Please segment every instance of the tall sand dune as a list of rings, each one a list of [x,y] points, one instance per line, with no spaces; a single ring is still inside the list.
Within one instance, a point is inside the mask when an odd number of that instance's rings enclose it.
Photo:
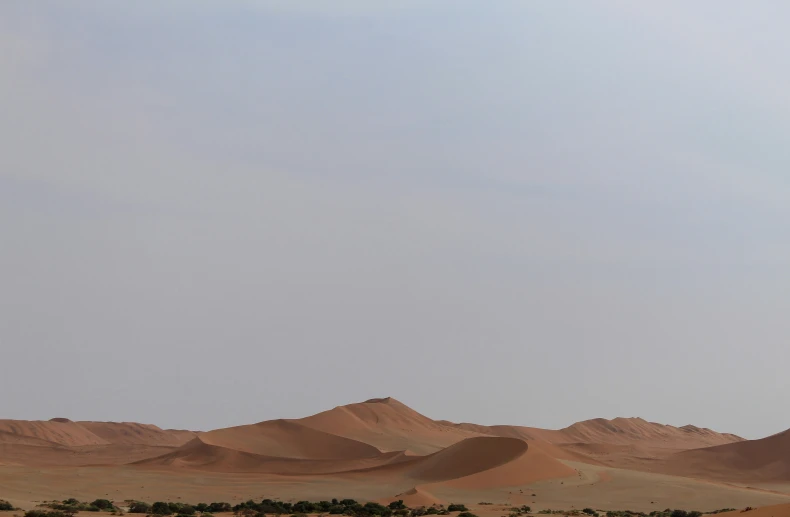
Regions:
[[[381,452],[373,446],[355,440],[314,429],[293,421],[281,420],[273,420],[255,424],[216,430],[201,434],[199,439],[204,443],[244,452],[266,456],[302,459],[352,459],[378,457]]]
[[[445,425],[428,418],[391,397],[386,397],[339,407],[295,421],[308,427],[369,444],[383,451],[408,451],[419,455],[432,453],[470,437],[481,435],[477,432]]]

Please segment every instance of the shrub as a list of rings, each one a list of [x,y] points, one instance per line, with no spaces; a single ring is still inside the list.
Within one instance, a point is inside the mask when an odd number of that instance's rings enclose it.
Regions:
[[[95,507],[96,507],[101,510],[109,510],[113,509],[114,506],[112,502],[106,499],[97,499],[90,504]]]
[[[208,511],[214,513],[219,513],[230,512],[232,509],[230,504],[225,502],[212,502],[208,507]]]
[[[151,510],[151,505],[144,502],[137,501],[133,501],[129,506],[129,513],[133,513],[146,514]]]
[[[467,511],[468,512],[463,512],[458,515],[458,517],[477,517],[476,515],[472,513]]]
[[[0,500],[0,511],[13,511],[16,509],[12,504],[5,500]]]
[[[455,511],[463,512],[468,511],[468,509],[465,505],[456,503],[451,503],[447,508],[448,512],[457,512]]]
[[[154,515],[172,515],[173,512],[170,507],[168,503],[162,502],[155,502],[150,509],[150,513]]]
[[[401,510],[406,508],[406,506],[403,501],[404,500],[398,500],[390,503],[389,503],[388,507],[393,510]]]
[[[593,509],[588,507],[583,509],[582,512],[588,515],[595,516],[597,516],[597,512]]]

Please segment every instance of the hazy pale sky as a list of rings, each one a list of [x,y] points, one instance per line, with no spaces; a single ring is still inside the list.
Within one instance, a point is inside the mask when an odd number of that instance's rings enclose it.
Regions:
[[[694,424],[757,438],[790,428],[786,410],[790,388],[790,43],[788,2],[686,1],[334,2],[182,0],[159,2],[3,0],[0,4],[0,386],[0,418],[146,421],[165,427],[207,429],[283,417],[300,417],[346,403],[389,394],[433,418],[556,428],[593,417],[637,416],[673,425]]]

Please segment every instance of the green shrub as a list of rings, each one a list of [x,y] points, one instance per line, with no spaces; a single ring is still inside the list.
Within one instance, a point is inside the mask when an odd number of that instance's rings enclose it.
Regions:
[[[154,515],[172,515],[173,512],[170,507],[168,503],[162,502],[155,502],[150,509],[150,513]]]
[[[17,509],[9,502],[5,500],[0,500],[0,511],[13,511]]]
[[[467,511],[468,512],[463,512],[458,515],[458,517],[477,517],[476,515],[472,513]]]
[[[232,509],[230,504],[225,502],[213,502],[208,506],[208,511],[212,513],[223,513],[230,512]]]
[[[90,504],[100,509],[101,510],[109,510],[113,509],[114,506],[112,502],[106,499],[97,499]]]
[[[447,511],[450,512],[457,512],[455,511],[463,512],[468,511],[468,509],[465,505],[456,503],[452,503],[447,507]]]
[[[583,509],[582,512],[588,515],[595,516],[597,516],[597,512],[593,509],[588,507]]]
[[[151,507],[148,503],[137,501],[132,501],[129,506],[129,513],[147,514],[151,511]]]

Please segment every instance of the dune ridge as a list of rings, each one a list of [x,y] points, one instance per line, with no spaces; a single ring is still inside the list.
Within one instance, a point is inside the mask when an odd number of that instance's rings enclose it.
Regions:
[[[249,476],[273,490],[298,494],[299,487],[324,487],[323,496],[343,495],[340,487],[354,487],[355,492],[380,497],[382,490],[416,504],[433,504],[462,493],[489,494],[509,500],[516,487],[519,493],[538,482],[560,487],[566,482],[606,486],[610,468],[633,472],[648,472],[738,483],[752,481],[790,482],[790,431],[761,440],[746,441],[737,436],[690,425],[679,427],[658,424],[639,418],[591,419],[556,430],[507,425],[489,426],[433,420],[389,396],[337,407],[305,418],[272,420],[203,432],[163,429],[154,425],[129,422],[76,422],[64,417],[43,421],[0,420],[0,468],[66,469],[56,472],[67,473],[70,468],[114,468],[128,476],[164,476],[168,479],[200,479],[215,476]]]
[[[732,481],[767,482],[790,482],[790,429],[762,439],[745,441],[679,452],[668,459],[665,471],[677,475]]]

